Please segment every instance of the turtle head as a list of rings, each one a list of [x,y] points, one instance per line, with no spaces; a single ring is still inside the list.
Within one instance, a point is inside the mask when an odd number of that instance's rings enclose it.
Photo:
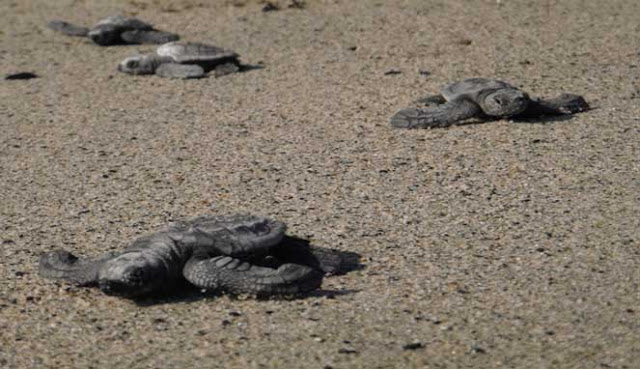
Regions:
[[[515,88],[511,88],[509,89],[500,89],[489,93],[484,97],[482,107],[485,114],[498,117],[505,116],[512,116],[522,113],[526,108],[529,102],[529,98],[527,94]]]
[[[106,46],[118,44],[122,42],[120,35],[120,29],[110,24],[103,24],[93,28],[88,32],[87,36],[95,43],[102,46]]]
[[[146,56],[140,55],[125,58],[118,66],[118,71],[130,74],[153,74],[158,65],[153,59]]]
[[[155,292],[162,289],[167,279],[168,271],[165,265],[160,258],[154,257],[139,251],[135,251],[122,254],[106,262],[99,272],[98,281],[100,289],[106,294],[127,297],[135,297]]]

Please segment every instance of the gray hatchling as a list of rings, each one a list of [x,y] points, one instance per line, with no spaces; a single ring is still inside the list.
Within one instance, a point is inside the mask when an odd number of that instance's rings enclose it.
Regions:
[[[237,54],[233,51],[202,43],[171,42],[158,47],[155,53],[146,55],[139,55],[126,58],[118,66],[119,71],[131,74],[155,74],[163,77],[178,78],[200,78],[213,69],[216,77],[239,71],[241,67]]]
[[[590,109],[589,106],[582,96],[571,94],[562,94],[555,98],[546,100],[530,98],[528,94],[505,82],[493,79],[479,78],[472,78],[447,85],[441,90],[441,94],[423,98],[417,101],[426,105],[426,108],[409,108],[398,111],[391,119],[391,126],[398,128],[426,128],[445,127],[460,123],[470,118],[479,118],[487,120],[509,117],[518,118],[527,118],[545,115],[553,115],[572,114]]]
[[[101,20],[90,29],[85,27],[79,26],[60,20],[54,20],[47,23],[47,27],[51,29],[69,36],[88,37],[95,43],[99,45],[104,46],[127,44],[162,44],[178,40],[179,36],[175,34],[154,29],[153,26],[138,19],[119,15],[114,15]]]
[[[60,250],[47,253],[40,258],[39,275],[48,278],[58,279],[84,286],[98,286],[104,293],[132,298],[153,294],[173,292],[185,281],[202,289],[261,296],[294,294],[313,290],[320,286],[325,272],[337,272],[341,263],[341,258],[337,251],[319,247],[289,242],[285,234],[286,227],[284,223],[257,216],[244,215],[204,216],[190,220],[177,222],[158,232],[138,239],[122,252],[116,252],[97,258],[78,258],[68,252]]]

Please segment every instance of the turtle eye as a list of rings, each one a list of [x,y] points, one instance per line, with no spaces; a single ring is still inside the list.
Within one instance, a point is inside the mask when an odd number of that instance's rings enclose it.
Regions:
[[[139,62],[135,60],[131,60],[127,62],[126,65],[127,68],[132,69],[137,68],[139,66]]]
[[[127,276],[129,281],[136,283],[139,283],[144,280],[145,276],[145,272],[140,268],[136,268],[134,269],[129,271],[128,275]]]
[[[503,101],[502,100],[499,96],[494,96],[496,97],[493,97],[494,102],[498,105],[502,105]]]

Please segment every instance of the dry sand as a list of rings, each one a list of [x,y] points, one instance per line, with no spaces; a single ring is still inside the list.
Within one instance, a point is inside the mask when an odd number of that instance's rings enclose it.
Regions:
[[[639,74],[640,4],[637,0],[367,1],[308,1],[306,8],[263,13],[259,2],[155,1],[65,1],[7,0],[0,2],[0,72],[35,71],[40,79],[0,82],[0,267],[0,368],[168,368],[216,367],[223,368],[636,368],[640,367],[640,182],[638,164],[640,133]],[[61,247],[83,256],[120,248],[169,221],[209,213],[258,213],[288,222],[290,234],[311,240],[314,244],[360,253],[365,269],[325,279],[322,291],[303,299],[261,301],[223,297],[150,301],[145,305],[39,278],[37,260],[45,252]],[[247,64],[264,63],[264,69],[218,78],[186,81],[123,75],[114,70],[118,61],[132,53],[153,50],[153,46],[97,47],[87,40],[56,35],[43,25],[54,17],[85,24],[116,13],[134,14],[164,30],[179,32],[185,40],[205,41],[236,50]],[[566,119],[548,119],[530,125],[503,121],[433,130],[392,130],[387,122],[394,112],[450,81],[473,76],[497,77],[514,83],[534,95],[551,96],[563,91],[581,94],[597,109]],[[384,75],[394,68],[402,74]]]

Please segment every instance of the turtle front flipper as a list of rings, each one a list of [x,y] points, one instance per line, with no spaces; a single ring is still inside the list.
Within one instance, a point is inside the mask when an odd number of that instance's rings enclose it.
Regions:
[[[111,256],[95,259],[90,259],[86,258],[80,259],[68,252],[63,250],[56,250],[42,256],[39,263],[39,274],[43,277],[51,279],[59,279],[79,285],[84,286],[88,286],[97,285],[98,279],[98,273],[103,264],[112,257]]]
[[[434,107],[421,109],[417,108],[409,108],[398,111],[391,119],[391,126],[398,128],[428,128],[447,127],[478,115],[482,112],[477,104],[468,100],[462,100],[447,103]]]
[[[276,269],[253,265],[245,261],[227,256],[220,256],[210,257],[204,254],[200,255],[195,254],[186,264],[183,271],[183,275],[188,281],[196,286],[204,289],[225,291],[235,294],[248,294],[260,296],[281,295],[288,295],[311,291],[320,287],[323,277],[323,273],[310,267],[296,264],[283,264]]]
[[[201,66],[193,64],[163,63],[155,71],[156,75],[167,78],[180,78],[182,79],[199,78],[205,77],[206,74],[204,70]]]
[[[123,41],[128,44],[164,44],[170,42],[179,40],[179,35],[173,33],[161,31],[153,30],[131,30],[123,32],[120,36]]]
[[[57,32],[59,32],[68,36],[85,37],[88,35],[89,29],[85,27],[78,26],[61,20],[53,20],[47,23],[47,27]]]
[[[565,93],[551,99],[532,99],[529,103],[525,111],[518,116],[523,117],[536,117],[544,115],[556,115],[573,114],[589,110],[590,107],[583,97],[579,95]]]

